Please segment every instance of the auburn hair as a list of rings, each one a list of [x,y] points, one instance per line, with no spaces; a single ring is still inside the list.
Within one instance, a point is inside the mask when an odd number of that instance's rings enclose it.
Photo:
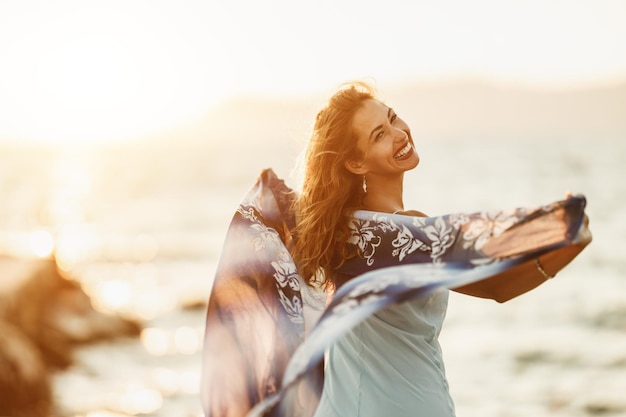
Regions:
[[[362,177],[347,170],[343,162],[363,157],[357,146],[357,139],[353,124],[354,115],[364,102],[375,97],[374,89],[366,83],[358,82],[344,85],[330,98],[328,103],[317,115],[312,133],[304,155],[304,173],[301,191],[294,201],[294,211],[296,215],[296,224],[294,232],[295,242],[291,252],[298,268],[299,274],[310,284],[323,284],[327,286],[334,284],[334,272],[350,255],[346,243],[349,236],[348,223],[349,217],[354,210],[361,208],[364,195]]]

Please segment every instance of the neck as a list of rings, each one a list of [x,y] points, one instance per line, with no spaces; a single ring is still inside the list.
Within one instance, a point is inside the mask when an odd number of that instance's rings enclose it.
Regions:
[[[373,176],[367,178],[367,193],[364,199],[364,209],[373,211],[391,213],[404,209],[403,200],[403,177],[402,175],[397,178],[392,179]]]

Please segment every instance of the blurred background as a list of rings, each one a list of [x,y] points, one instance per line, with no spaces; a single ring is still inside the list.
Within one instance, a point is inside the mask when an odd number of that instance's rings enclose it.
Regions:
[[[86,345],[76,350],[72,366],[51,376],[57,417],[162,416],[201,417],[198,389],[205,308],[224,235],[237,204],[263,168],[271,167],[292,186],[296,184],[293,172],[316,113],[336,87],[348,80],[368,80],[411,127],[422,162],[407,178],[405,205],[432,214],[545,204],[562,198],[567,191],[586,194],[594,242],[556,278],[533,292],[503,305],[453,294],[442,342],[458,416],[559,416],[626,415],[626,307],[624,242],[626,238],[626,45],[626,3],[620,0],[408,1],[332,0],[310,1],[3,1],[0,9],[0,253],[13,260],[54,256],[61,272],[81,284],[96,309],[141,322],[141,336]]]

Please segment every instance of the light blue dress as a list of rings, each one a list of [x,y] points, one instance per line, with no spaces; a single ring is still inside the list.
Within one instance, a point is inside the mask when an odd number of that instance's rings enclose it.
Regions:
[[[446,312],[448,300],[448,290],[442,289],[430,295],[387,307],[363,321],[334,344],[328,351],[323,393],[315,417],[455,417],[454,405],[449,392],[441,350],[438,339]]]

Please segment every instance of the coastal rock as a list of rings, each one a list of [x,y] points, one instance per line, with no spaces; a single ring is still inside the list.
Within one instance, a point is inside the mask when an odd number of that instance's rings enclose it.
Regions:
[[[60,272],[54,259],[26,259],[0,258],[0,352],[0,416],[48,417],[53,406],[49,372],[70,366],[73,349],[80,344],[126,336],[137,336],[141,331],[139,323],[121,317],[105,314],[94,309],[90,299],[77,281],[65,276]]]
[[[50,380],[46,366],[37,347],[20,329],[8,323],[0,321],[0,377],[0,415],[5,416],[35,417],[48,416],[51,405],[51,396]]]

